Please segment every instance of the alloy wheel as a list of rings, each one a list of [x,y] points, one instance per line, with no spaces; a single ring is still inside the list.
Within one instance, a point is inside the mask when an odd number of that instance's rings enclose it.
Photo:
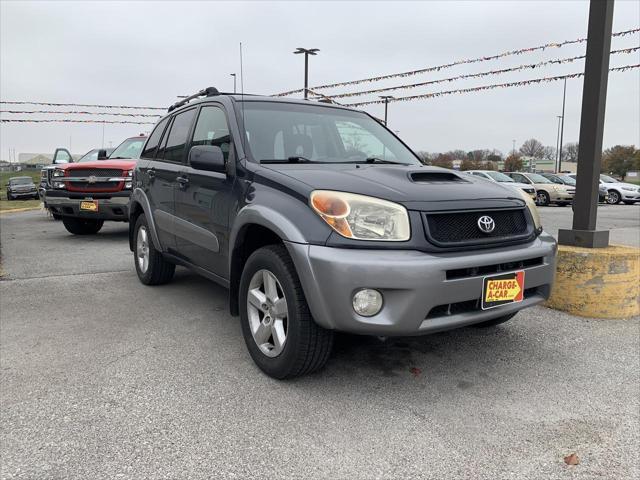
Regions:
[[[251,278],[247,294],[247,310],[250,329],[254,340],[262,353],[269,357],[277,357],[283,350],[287,339],[288,323],[288,312],[287,303],[282,286],[274,274],[268,270],[263,269],[257,271]]]
[[[136,244],[136,254],[139,270],[144,274],[147,270],[149,266],[149,253],[148,234],[146,226],[143,225],[139,227]]]
[[[620,198],[619,194],[616,191],[612,190],[608,192],[609,193],[607,201],[610,204],[615,204],[619,203],[620,199]]]

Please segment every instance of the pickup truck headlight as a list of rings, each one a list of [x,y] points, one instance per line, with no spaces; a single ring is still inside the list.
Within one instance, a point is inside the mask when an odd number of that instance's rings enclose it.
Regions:
[[[64,177],[65,175],[65,171],[62,169],[55,169],[53,173],[53,177]]]
[[[541,219],[535,203],[533,199],[527,194],[524,191],[520,190],[521,196],[524,200],[530,212],[534,222],[534,225],[537,231],[542,231],[542,226]]]
[[[126,177],[124,189],[131,189],[132,187],[133,174],[133,170],[129,170],[124,172],[124,176]]]
[[[310,194],[310,203],[312,208],[331,228],[344,237],[359,240],[390,241],[406,241],[410,239],[410,225],[407,211],[403,206],[392,202],[372,197],[343,192],[323,190],[316,190]]]

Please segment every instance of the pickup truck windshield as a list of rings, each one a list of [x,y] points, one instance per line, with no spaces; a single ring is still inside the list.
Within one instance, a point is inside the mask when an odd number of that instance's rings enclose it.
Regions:
[[[421,165],[419,161],[412,152],[379,123],[366,114],[318,104],[301,105],[293,103],[277,102],[244,101],[244,115],[248,146],[255,161],[272,160],[305,159],[304,163],[352,163]]]
[[[146,140],[145,136],[138,138],[131,138],[126,140],[119,145],[112,153],[109,157],[111,159],[137,159],[139,158],[144,144]]]

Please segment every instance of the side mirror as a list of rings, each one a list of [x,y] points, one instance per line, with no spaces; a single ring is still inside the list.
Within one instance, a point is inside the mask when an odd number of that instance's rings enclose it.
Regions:
[[[100,160],[104,160],[108,158],[107,151],[104,149],[99,149],[98,152],[97,159]]]
[[[189,162],[192,168],[199,170],[218,172],[222,173],[226,173],[226,166],[223,153],[220,147],[209,145],[198,145],[192,147],[189,152]]]

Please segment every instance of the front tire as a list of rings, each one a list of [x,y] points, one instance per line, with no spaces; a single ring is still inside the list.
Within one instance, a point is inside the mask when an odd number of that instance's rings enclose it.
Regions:
[[[499,325],[508,321],[515,316],[519,312],[516,312],[500,317],[487,321],[479,323],[473,325],[474,328],[488,328],[493,327]]]
[[[544,191],[539,191],[537,192],[536,203],[540,206],[548,206],[550,203],[550,197],[548,193]]]
[[[614,205],[620,203],[621,197],[620,199],[620,195],[617,191],[613,190],[609,190],[608,192],[608,196],[607,203],[611,205]]]
[[[271,245],[257,250],[247,259],[240,281],[239,296],[241,324],[246,345],[252,358],[258,367],[271,377],[279,379],[291,378],[311,373],[323,367],[329,358],[333,343],[333,331],[324,329],[315,323],[309,309],[295,267],[284,245]]]
[[[65,227],[70,233],[77,235],[90,235],[97,234],[103,226],[104,222],[103,220],[89,219],[70,217],[63,217],[62,220]]]
[[[164,258],[161,251],[157,250],[154,244],[145,215],[141,214],[137,219],[134,229],[134,238],[135,242],[134,259],[135,266],[138,277],[141,282],[146,285],[158,285],[168,283],[173,277],[175,270],[175,265]]]

